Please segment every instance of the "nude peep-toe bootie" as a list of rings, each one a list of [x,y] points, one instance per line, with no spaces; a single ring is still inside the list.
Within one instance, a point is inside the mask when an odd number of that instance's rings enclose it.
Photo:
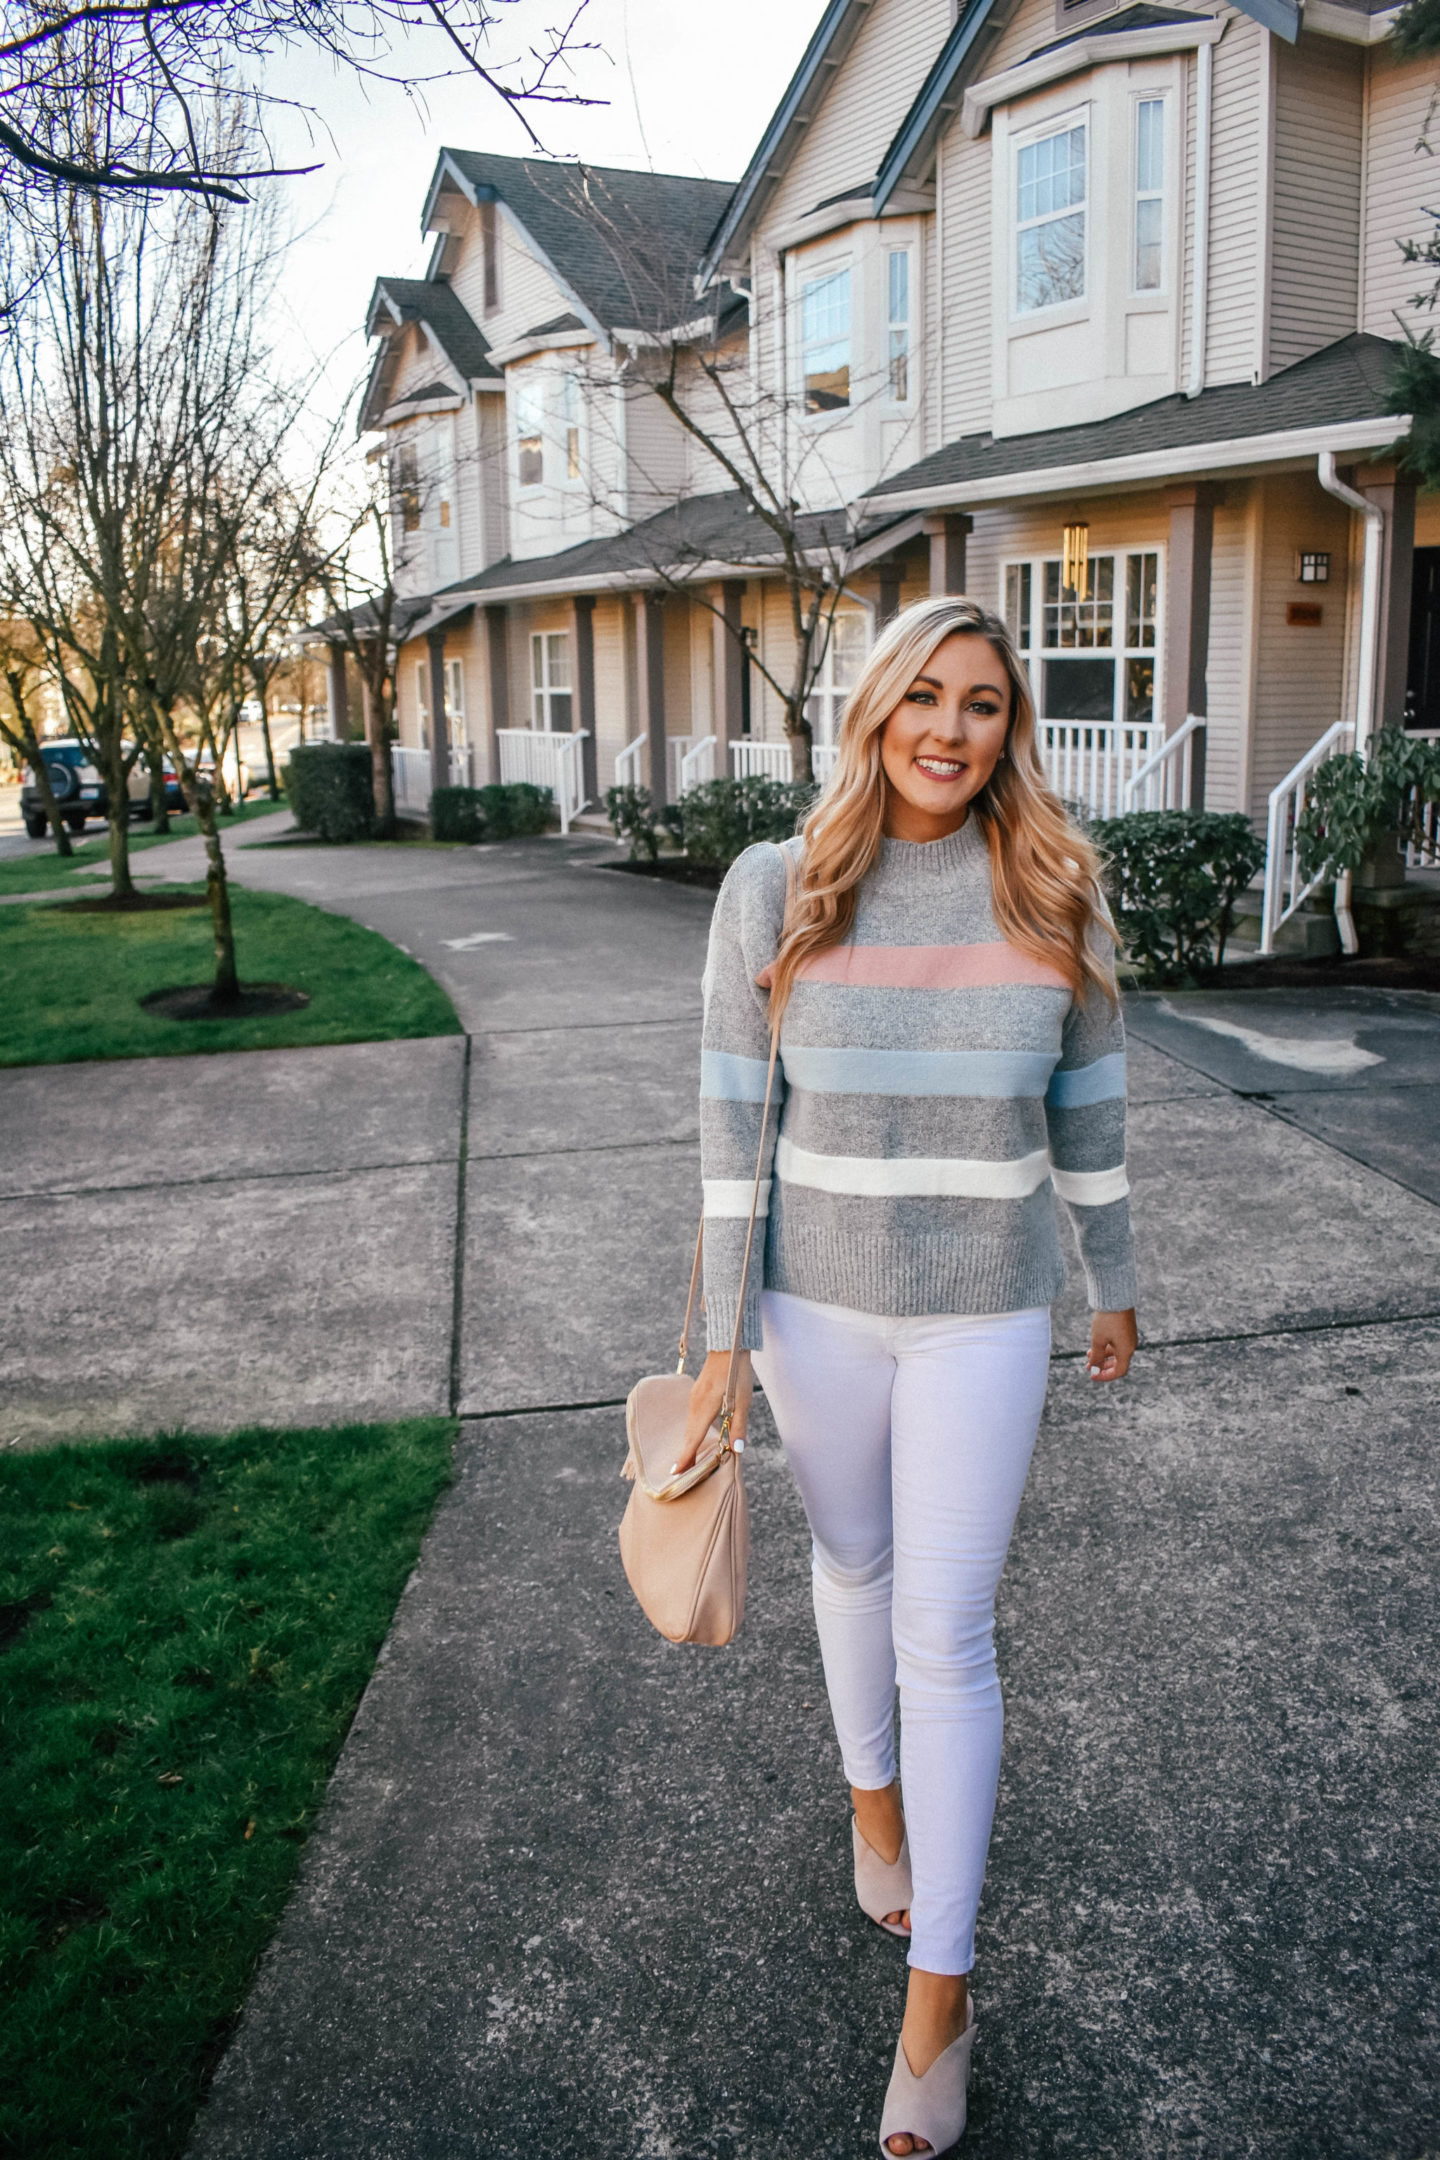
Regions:
[[[909,1939],[910,1928],[887,1922],[885,1915],[893,1911],[907,1911],[912,1903],[913,1892],[907,1832],[903,1837],[899,1853],[894,1863],[888,1863],[865,1841],[852,1815],[852,1825],[856,1895],[862,1910],[873,1920],[893,1935]]]
[[[938,2160],[958,2142],[966,2125],[968,2079],[976,2025],[972,2001],[967,2005],[967,2024],[964,2033],[939,2055],[924,2076],[917,2078],[911,2070],[901,2042],[897,2043],[895,2063],[883,2108],[879,2139],[881,2150],[892,2160],[886,2140],[900,2133],[927,2141],[932,2150],[922,2160]]]

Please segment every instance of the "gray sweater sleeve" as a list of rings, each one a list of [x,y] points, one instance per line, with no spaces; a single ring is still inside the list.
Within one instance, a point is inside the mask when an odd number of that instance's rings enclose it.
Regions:
[[[1068,1213],[1085,1275],[1089,1303],[1094,1310],[1125,1311],[1136,1304],[1136,1276],[1125,1164],[1125,1036],[1120,1010],[1096,989],[1086,999],[1073,1001],[1063,1029],[1061,1058],[1050,1083],[1045,1103],[1054,1186]],[[1093,945],[1113,977],[1110,941],[1097,932]]]
[[[704,1217],[704,1291],[709,1349],[729,1349],[733,1335],[761,1125],[770,1044],[768,992],[755,981],[775,958],[784,913],[785,869],[778,847],[762,843],[747,850],[732,866],[721,889],[712,920],[705,973],[700,1119]],[[759,1314],[772,1163],[784,1089],[783,1070],[777,1063],[770,1115],[764,1137],[761,1191],[747,1289],[742,1345],[758,1349],[762,1340]]]

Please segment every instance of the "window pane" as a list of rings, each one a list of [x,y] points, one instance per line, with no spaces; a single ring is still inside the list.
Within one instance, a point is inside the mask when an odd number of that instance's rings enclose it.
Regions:
[[[892,329],[889,335],[889,392],[892,399],[899,403],[908,400],[908,329]]]
[[[1023,229],[1018,236],[1018,268],[1017,303],[1021,312],[1054,305],[1084,296],[1085,213],[1076,212]]]
[[[844,613],[837,616],[833,625],[831,646],[833,682],[836,690],[847,692],[857,680],[866,655],[866,623],[863,616],[853,613]]]
[[[549,682],[553,689],[569,689],[571,684],[568,635],[562,632],[548,634],[546,639],[549,667]]]
[[[1045,564],[1044,644],[1048,648],[1108,648],[1113,644],[1113,612],[1114,557],[1093,555],[1089,560],[1086,598],[1082,599],[1061,586],[1061,564],[1052,561]]]
[[[817,412],[846,407],[849,403],[850,272],[845,270],[806,285],[802,290],[802,340],[806,411]]]
[[[889,258],[889,321],[892,326],[908,324],[910,318],[908,285],[909,251],[890,251]]]
[[[1044,711],[1047,718],[1112,722],[1114,715],[1114,660],[1108,658],[1066,659],[1046,660],[1044,667],[1045,693]]]
[[[572,732],[572,697],[567,691],[552,693],[549,702],[550,717],[549,722],[550,730],[556,732]]]
[[[1160,192],[1163,186],[1163,135],[1164,103],[1159,99],[1141,101],[1137,108],[1137,190],[1141,192]]]
[[[1163,206],[1161,198],[1157,196],[1138,200],[1136,207],[1136,246],[1135,287],[1137,291],[1159,290],[1162,280],[1162,240]]]
[[[1154,552],[1129,556],[1127,568],[1127,604],[1126,645],[1131,648],[1153,648],[1156,642],[1156,599],[1158,556]]]
[[[543,481],[543,450],[541,439],[537,436],[520,440],[518,459],[518,479],[521,486],[540,485]]]
[[[1155,668],[1153,659],[1135,658],[1126,662],[1126,719],[1132,724],[1149,725],[1154,717],[1154,682]]]
[[[1048,217],[1085,201],[1086,156],[1084,127],[1078,127],[1063,134],[1047,137],[1022,149],[1019,154],[1017,215],[1022,223],[1035,217]]]
[[[536,633],[531,636],[532,662],[532,684],[537,690],[543,687],[545,678],[544,673],[544,648],[542,635]]]
[[[1012,635],[1020,649],[1028,650],[1031,643],[1031,611],[1032,573],[1030,564],[1009,565],[1006,572],[1006,593],[1005,616]],[[1058,564],[1055,568],[1058,583]]]

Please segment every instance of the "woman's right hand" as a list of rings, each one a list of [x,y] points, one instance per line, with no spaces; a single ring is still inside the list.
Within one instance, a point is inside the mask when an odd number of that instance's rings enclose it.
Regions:
[[[723,1403],[730,1358],[730,1351],[715,1351],[708,1354],[692,1387],[684,1441],[680,1454],[672,1469],[672,1474],[686,1471],[693,1465],[712,1426],[718,1421]],[[735,1407],[731,1427],[731,1440],[742,1442],[746,1435],[753,1382],[750,1351],[741,1350],[737,1362]]]

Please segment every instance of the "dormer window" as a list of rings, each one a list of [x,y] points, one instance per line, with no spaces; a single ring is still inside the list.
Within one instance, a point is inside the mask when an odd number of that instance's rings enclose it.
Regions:
[[[822,413],[850,406],[850,272],[847,267],[806,283],[801,288],[801,336],[805,410],[810,413]]]
[[[1163,283],[1164,180],[1164,139],[1165,99],[1144,97],[1135,103],[1134,288],[1136,292],[1159,291]]]
[[[1086,291],[1087,125],[1072,120],[1018,147],[1016,169],[1016,312],[1027,313],[1083,298]]]

